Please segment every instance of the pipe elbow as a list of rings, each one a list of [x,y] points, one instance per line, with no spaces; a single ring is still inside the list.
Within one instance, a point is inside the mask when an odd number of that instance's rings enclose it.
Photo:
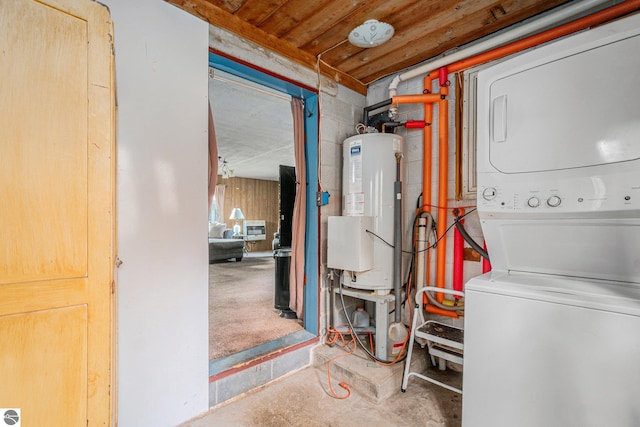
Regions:
[[[391,98],[397,95],[397,89],[401,80],[400,75],[396,75],[392,80],[390,84],[388,89],[389,93],[389,98]]]

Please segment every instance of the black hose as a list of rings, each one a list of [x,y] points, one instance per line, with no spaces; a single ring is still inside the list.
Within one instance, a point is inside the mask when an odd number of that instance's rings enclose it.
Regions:
[[[475,250],[484,258],[489,261],[489,257],[487,252],[468,234],[463,225],[457,216],[454,223],[456,228],[467,243]]]

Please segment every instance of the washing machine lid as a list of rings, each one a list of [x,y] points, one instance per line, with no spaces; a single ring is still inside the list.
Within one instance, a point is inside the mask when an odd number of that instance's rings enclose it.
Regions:
[[[479,108],[478,128],[489,140],[489,163],[501,173],[542,172],[640,160],[640,71],[640,15],[632,17],[556,42],[497,65],[479,73],[479,88],[489,92],[484,98],[485,106]]]
[[[465,286],[465,292],[481,292],[566,305],[607,311],[636,316],[640,316],[640,285],[628,283],[590,279],[575,278],[566,276],[498,271],[493,271],[471,279]]]

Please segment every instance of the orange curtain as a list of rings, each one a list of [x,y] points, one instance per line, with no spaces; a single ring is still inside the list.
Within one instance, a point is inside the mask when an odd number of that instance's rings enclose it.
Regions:
[[[208,114],[209,119],[208,122],[208,135],[209,139],[208,148],[209,159],[208,168],[208,216],[210,215],[212,207],[213,199],[216,189],[218,169],[218,154],[216,138],[211,106],[209,103]]]
[[[305,277],[304,273],[305,255],[305,231],[306,209],[306,167],[304,121],[304,105],[302,99],[292,98],[291,107],[293,119],[296,186],[296,195],[294,205],[292,227],[292,240],[290,282],[290,309],[296,312],[298,318],[303,319],[304,287]]]

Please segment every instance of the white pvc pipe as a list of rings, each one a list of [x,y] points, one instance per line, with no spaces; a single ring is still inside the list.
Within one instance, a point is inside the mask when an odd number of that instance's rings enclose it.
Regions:
[[[423,75],[427,74],[439,68],[464,59],[490,50],[516,40],[520,38],[534,34],[545,29],[603,4],[611,1],[609,0],[586,0],[582,1],[578,1],[568,6],[515,28],[453,53],[439,58],[424,64],[414,69],[409,70],[394,77],[389,86],[389,99],[397,95],[397,88],[400,82],[408,80]]]
[[[424,218],[418,218],[418,235],[416,248],[417,252],[416,269],[415,267],[416,275],[416,289],[419,290],[425,285],[426,268],[425,264],[427,245],[427,220]]]

